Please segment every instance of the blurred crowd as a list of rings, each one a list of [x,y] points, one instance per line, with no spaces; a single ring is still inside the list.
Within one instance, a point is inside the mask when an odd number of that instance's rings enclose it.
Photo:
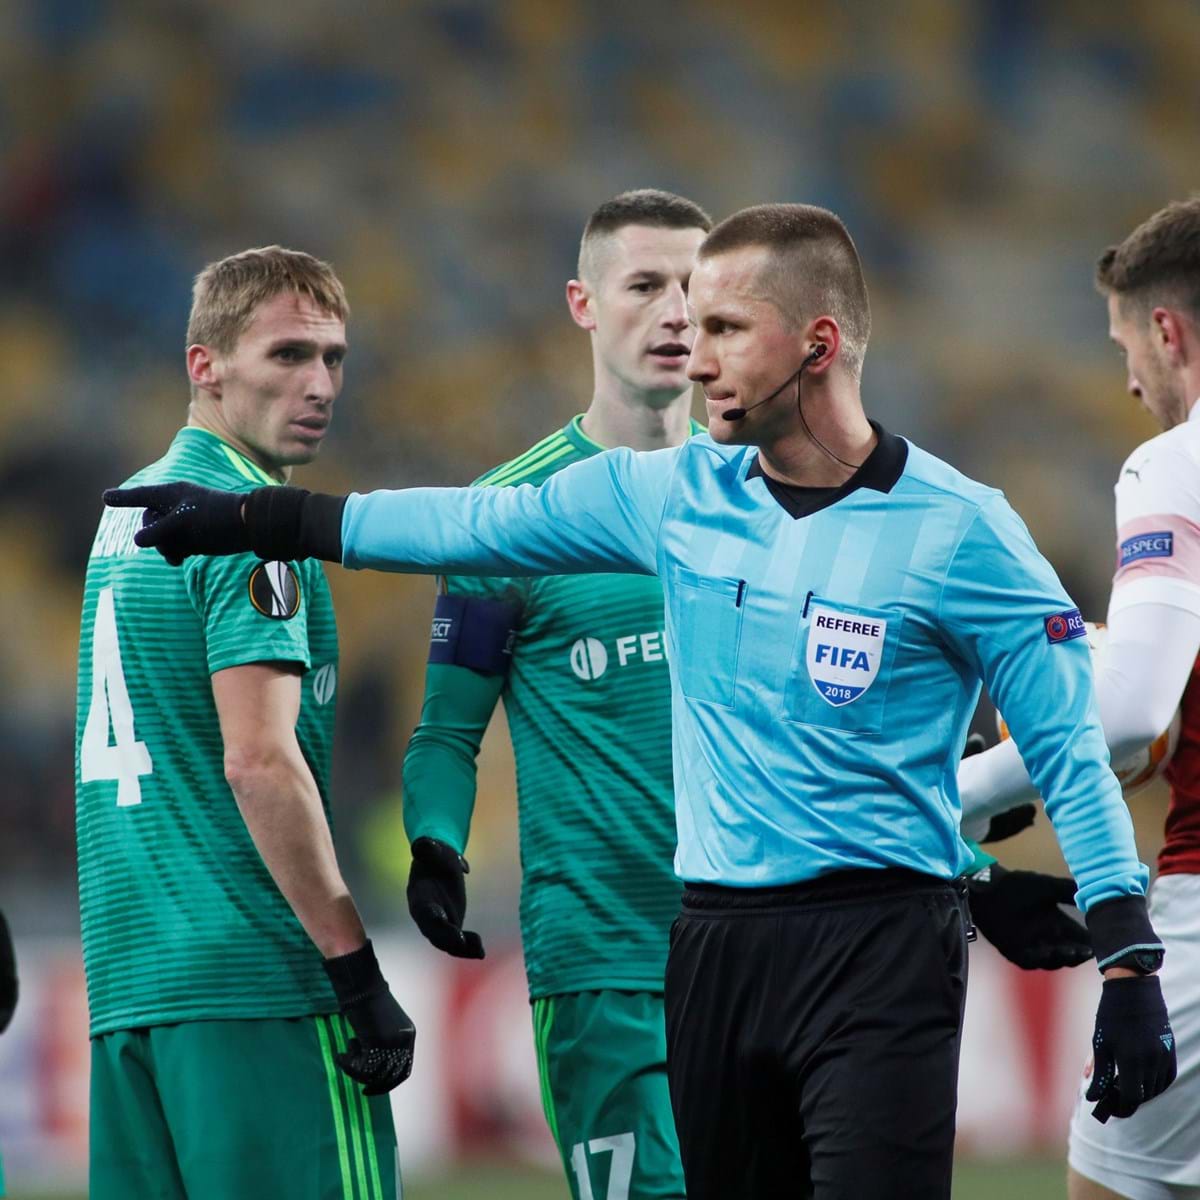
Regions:
[[[9,0],[0,7],[0,686],[7,701],[0,712],[0,881],[29,895],[45,890],[47,926],[71,919],[73,862],[72,764],[79,593],[102,490],[161,453],[187,410],[182,353],[191,278],[207,260],[276,241],[329,258],[346,282],[353,310],[346,386],[323,457],[296,480],[326,490],[432,483],[461,484],[563,423],[589,400],[590,356],[562,301],[584,219],[600,200],[632,186],[662,186],[694,198],[717,216],[762,200],[805,200],[839,211],[857,240],[872,291],[875,329],[863,385],[869,413],[1009,495],[1089,617],[1101,617],[1112,559],[1112,483],[1123,454],[1154,430],[1127,395],[1090,277],[1098,250],[1195,181],[1200,13],[1184,0],[1141,6],[1023,0],[911,0],[901,5],[698,1],[649,4],[615,0],[370,0],[339,8],[313,0],[278,5],[242,0]],[[399,822],[399,761],[418,712],[432,592],[429,580],[352,577],[333,571],[343,654],[336,780],[340,840],[369,906],[395,906],[406,857]],[[477,840],[511,848],[511,771],[501,747],[484,761]]]

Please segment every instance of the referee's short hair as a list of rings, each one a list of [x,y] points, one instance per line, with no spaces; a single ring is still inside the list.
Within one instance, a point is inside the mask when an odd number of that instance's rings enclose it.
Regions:
[[[588,218],[582,235],[577,266],[578,278],[594,284],[604,269],[602,247],[610,236],[626,226],[637,225],[675,229],[698,229],[707,233],[712,227],[712,220],[708,213],[693,201],[663,190],[644,188],[622,192],[599,205]]]
[[[1103,295],[1118,295],[1122,310],[1148,314],[1151,308],[1162,304],[1177,308],[1200,321],[1200,193],[1186,200],[1173,202],[1154,214],[1136,228],[1120,243],[1106,249],[1097,263],[1096,284]]]
[[[871,330],[871,315],[867,289],[857,250],[842,220],[833,212],[816,206],[778,203],[745,208],[715,225],[699,249],[699,258],[705,259],[748,247],[763,247],[770,253],[757,281],[766,297],[793,327],[824,314],[836,319],[842,336],[842,351],[846,364],[855,374],[860,374]]]

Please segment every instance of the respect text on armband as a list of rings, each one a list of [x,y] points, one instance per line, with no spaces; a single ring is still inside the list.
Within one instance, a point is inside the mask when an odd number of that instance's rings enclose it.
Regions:
[[[1154,558],[1168,558],[1173,556],[1173,532],[1168,530],[1144,533],[1129,537],[1120,543],[1119,552],[1119,568],[1124,568],[1138,561]]]

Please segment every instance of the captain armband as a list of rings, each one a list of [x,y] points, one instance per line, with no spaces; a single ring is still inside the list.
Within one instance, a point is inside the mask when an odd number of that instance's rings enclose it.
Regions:
[[[520,612],[519,606],[500,600],[449,594],[438,594],[432,624],[429,663],[463,666],[487,675],[506,675],[511,663],[512,648]]]

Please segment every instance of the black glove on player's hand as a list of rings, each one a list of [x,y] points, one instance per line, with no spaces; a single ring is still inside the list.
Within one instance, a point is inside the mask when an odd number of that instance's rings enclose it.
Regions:
[[[1001,954],[1022,969],[1056,969],[1066,966],[1077,966],[1092,957],[1091,943],[1083,924],[1060,909],[1059,904],[1073,905],[1076,887],[1072,879],[1022,870],[1010,871],[998,864],[993,864],[967,879],[969,906],[975,925]]]
[[[980,839],[981,844],[995,843],[1014,836],[1033,824],[1037,814],[1037,806],[1032,803],[1023,804],[991,817],[987,831]]]
[[[411,916],[421,932],[435,947],[455,957],[481,959],[485,954],[480,935],[462,928],[466,907],[464,875],[470,870],[467,861],[447,843],[428,837],[420,837],[412,843],[413,858],[407,888],[407,900]]]
[[[1094,1066],[1092,1080],[1086,1095],[1086,1100],[1097,1102],[1091,1114],[1103,1124],[1110,1116],[1128,1117],[1143,1103],[1164,1091],[1176,1077],[1177,1063],[1175,1041],[1157,975],[1146,975],[1105,980],[1097,1012],[1093,1042]]]
[[[1034,822],[1037,812],[1036,805],[1029,803],[1020,805],[991,817],[986,832],[979,840],[982,845],[1007,839],[1018,834]],[[965,759],[981,753],[987,748],[984,736],[976,732],[968,735],[961,758]]]
[[[388,1092],[406,1080],[412,1069],[415,1035],[414,1024],[392,995],[381,973],[372,945],[369,939],[361,948],[346,955],[324,960],[324,967],[332,985],[341,1011],[357,1036],[350,1040],[347,1051],[335,1054],[335,1061],[346,1074],[363,1085],[364,1095],[378,1095]]]
[[[2,912],[0,915],[0,1034],[6,1029],[11,1020],[18,998],[18,984],[14,948],[8,925]]]
[[[245,552],[251,549],[249,533],[241,515],[245,494],[208,488],[187,481],[107,490],[102,498],[109,507],[144,507],[143,523],[134,540],[138,546],[156,548],[170,564],[179,566],[186,557],[197,554],[226,555]]]

